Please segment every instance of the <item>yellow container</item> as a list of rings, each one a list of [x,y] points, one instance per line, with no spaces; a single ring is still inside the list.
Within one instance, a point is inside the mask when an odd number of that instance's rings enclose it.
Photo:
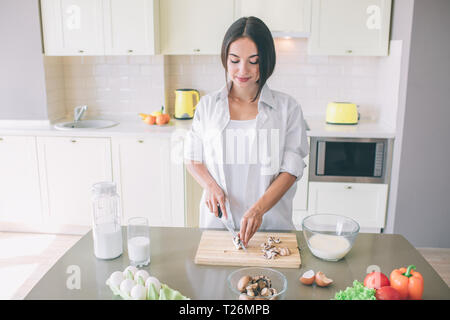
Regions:
[[[356,104],[348,102],[331,102],[327,104],[326,115],[326,122],[330,124],[337,124],[350,125],[357,124],[359,119],[359,115]]]
[[[175,89],[175,113],[174,117],[177,119],[191,119],[193,118],[196,106],[200,100],[199,91],[194,89]]]

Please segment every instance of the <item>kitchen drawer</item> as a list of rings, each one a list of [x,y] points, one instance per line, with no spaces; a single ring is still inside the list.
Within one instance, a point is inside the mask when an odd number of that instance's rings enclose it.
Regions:
[[[388,188],[388,184],[351,183],[317,182],[309,182],[308,211],[309,214],[337,214],[346,216],[355,219],[363,228],[383,228],[385,224],[386,211]]]

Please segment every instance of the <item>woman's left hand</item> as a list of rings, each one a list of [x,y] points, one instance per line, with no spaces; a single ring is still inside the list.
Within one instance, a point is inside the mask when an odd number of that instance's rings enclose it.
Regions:
[[[256,232],[258,230],[262,223],[262,214],[258,213],[255,209],[249,208],[251,209],[247,210],[243,217],[242,217],[240,225],[241,225],[239,236],[245,247],[247,247],[248,243],[252,237]]]

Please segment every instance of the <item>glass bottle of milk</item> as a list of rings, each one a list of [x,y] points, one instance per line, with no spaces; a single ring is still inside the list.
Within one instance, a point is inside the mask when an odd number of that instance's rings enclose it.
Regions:
[[[102,259],[113,259],[118,257],[123,253],[122,234],[119,204],[119,196],[116,191],[116,186],[114,182],[100,182],[93,185],[92,190],[93,218],[93,227],[94,253],[97,258]]]

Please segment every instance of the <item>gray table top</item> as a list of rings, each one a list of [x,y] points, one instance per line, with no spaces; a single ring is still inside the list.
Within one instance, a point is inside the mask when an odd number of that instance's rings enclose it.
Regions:
[[[413,246],[402,235],[384,234],[359,234],[352,249],[345,258],[337,262],[327,262],[314,257],[307,247],[302,233],[298,231],[291,231],[296,233],[301,253],[302,264],[300,269],[277,268],[287,277],[288,285],[285,299],[333,299],[336,292],[352,285],[353,280],[363,281],[369,266],[377,266],[388,276],[393,269],[414,264],[425,279],[423,299],[450,299],[450,289],[431,266]],[[239,267],[195,265],[194,258],[203,229],[193,228],[174,228],[152,227],[150,231],[151,235],[151,264],[143,268],[164,283],[192,299],[235,299],[227,288],[226,279],[228,275]],[[113,271],[123,271],[129,264],[126,243],[126,227],[123,231],[124,251],[120,257],[112,260],[100,260],[94,257],[92,231],[83,236],[44,276],[24,299],[122,299],[114,296],[105,282]],[[300,283],[298,279],[306,271],[311,269],[323,272],[335,282],[329,287],[306,286]],[[70,289],[72,280],[79,275],[80,287]]]

